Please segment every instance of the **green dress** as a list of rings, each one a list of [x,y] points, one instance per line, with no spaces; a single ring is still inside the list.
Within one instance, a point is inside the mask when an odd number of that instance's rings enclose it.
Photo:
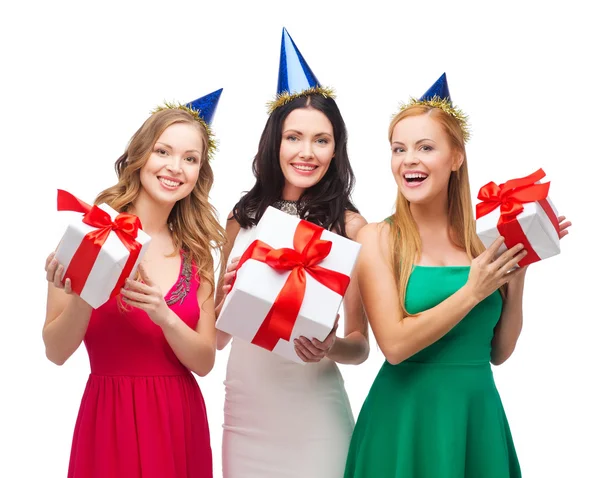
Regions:
[[[352,438],[344,478],[514,478],[522,476],[504,410],[494,382],[490,363],[492,334],[501,314],[502,299],[498,291],[479,304],[456,326],[439,340],[398,365],[385,362],[380,370],[362,407]],[[412,314],[432,308],[450,296],[466,283],[470,270],[468,266],[448,267],[431,267],[415,266],[407,285],[406,308]]]

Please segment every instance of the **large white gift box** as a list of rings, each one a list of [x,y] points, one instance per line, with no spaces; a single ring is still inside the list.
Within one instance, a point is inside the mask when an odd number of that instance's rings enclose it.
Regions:
[[[524,178],[514,179],[502,184],[489,183],[480,189],[478,197],[481,201],[477,206],[476,233],[487,248],[501,235],[505,238],[504,243],[499,250],[498,255],[521,242],[527,251],[527,255],[519,262],[519,266],[524,266],[551,257],[560,253],[558,213],[555,207],[548,197],[549,183],[539,183],[540,179],[546,174],[541,169]]]
[[[106,204],[90,206],[64,191],[59,190],[58,209],[85,213],[82,219],[73,221],[69,224],[56,250],[55,257],[59,263],[64,266],[63,280],[69,277],[74,292],[94,308],[98,308],[112,297],[118,294],[127,278],[134,278],[137,272],[137,268],[151,240],[150,236],[141,229],[141,224],[136,216],[129,214],[120,214]]]
[[[332,329],[360,250],[360,244],[269,206],[255,229],[241,230],[236,241],[251,242],[244,250],[233,287],[227,297],[216,325],[217,328],[236,337],[255,344],[297,363],[304,363],[295,352],[293,341],[300,336],[324,340]],[[233,248],[230,258],[240,254]]]

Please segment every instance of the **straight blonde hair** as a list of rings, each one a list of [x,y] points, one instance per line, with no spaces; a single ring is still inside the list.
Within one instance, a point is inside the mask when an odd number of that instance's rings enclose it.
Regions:
[[[453,153],[457,155],[462,155],[464,161],[458,170],[451,173],[448,186],[448,197],[449,235],[454,244],[467,252],[470,261],[484,251],[485,247],[476,233],[475,222],[472,206],[464,138],[460,125],[457,120],[440,109],[424,105],[412,105],[399,113],[391,120],[388,135],[391,144],[393,131],[396,125],[405,118],[422,115],[428,115],[441,125],[450,142]],[[411,316],[406,309],[405,300],[407,285],[415,263],[419,262],[421,255],[421,239],[407,199],[398,191],[395,210],[390,221],[391,258],[397,287],[399,292],[400,306],[405,316]]]

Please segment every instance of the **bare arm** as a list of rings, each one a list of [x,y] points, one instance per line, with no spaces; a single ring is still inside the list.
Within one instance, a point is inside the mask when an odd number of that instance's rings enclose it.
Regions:
[[[318,362],[325,357],[337,362],[347,364],[359,364],[365,361],[369,354],[368,333],[368,326],[357,282],[356,266],[343,301],[345,317],[344,337],[336,337],[337,327],[337,322],[333,329],[323,341],[314,338],[310,339],[303,336],[297,338],[294,342],[296,354],[305,362]],[[365,219],[357,213],[346,211],[346,230],[349,238],[355,241],[360,229],[366,225]]]
[[[336,338],[331,349],[327,354],[328,358],[339,363],[350,364],[359,364],[363,362],[367,359],[369,353],[368,332],[368,325],[358,285],[357,272],[356,267],[351,277],[351,281],[343,302],[344,312],[344,337],[340,337]],[[350,239],[355,240],[359,232],[367,223],[365,219],[357,213],[347,212],[346,226],[347,234]]]
[[[93,309],[77,295],[71,292],[70,280],[66,278],[64,285],[60,279],[63,272],[63,266],[58,264],[52,252],[46,262],[46,269],[48,284],[46,319],[44,325],[42,334],[46,350],[46,355],[49,360],[58,365],[62,365],[79,347],[85,335]]]
[[[508,250],[497,259],[493,260],[495,254],[503,242],[503,238],[499,238],[491,247],[473,261],[467,283],[455,293],[436,306],[413,316],[404,317],[399,306],[399,298],[390,258],[389,226],[385,224],[368,224],[359,233],[358,240],[363,246],[358,263],[359,286],[367,314],[376,339],[386,359],[393,364],[398,364],[441,338],[457,324],[480,302],[513,277],[514,273],[508,272],[525,254],[520,244]]]
[[[146,312],[151,320],[161,328],[167,341],[177,357],[187,368],[200,376],[204,376],[209,373],[214,364],[215,354],[215,318],[214,303],[210,289],[210,284],[202,280],[197,293],[197,298],[200,309],[200,317],[195,330],[191,328],[181,320],[179,316],[169,308],[160,289],[148,275],[143,265],[141,263],[138,269],[142,281],[127,279],[125,287],[121,291],[123,302]]]
[[[205,376],[211,371],[214,365],[216,349],[215,311],[214,302],[210,289],[210,285],[204,280],[198,289],[197,298],[200,308],[200,318],[195,330],[188,327],[172,310],[167,321],[161,327],[167,341],[180,361],[188,368],[200,376]]]
[[[505,362],[513,353],[522,329],[523,319],[523,311],[522,306],[525,276],[527,268],[526,266],[515,273],[515,277],[509,282],[505,301],[504,302],[501,317],[494,331],[494,335],[492,343],[492,351],[491,362],[495,365],[499,365]],[[559,227],[559,239],[563,238],[569,233],[568,229],[571,225],[571,222],[566,220],[565,216],[558,217]]]
[[[513,353],[522,329],[523,319],[523,312],[522,303],[526,268],[523,268],[508,285],[508,290],[504,302],[501,317],[494,331],[494,336],[492,342],[492,347],[491,362],[495,365],[499,365],[505,362]]]
[[[223,263],[225,268],[227,267],[227,263],[236,238],[240,230],[240,225],[233,217],[233,213],[231,212],[228,217],[226,225],[226,243],[223,249],[224,260]],[[217,318],[225,298],[224,281],[226,269],[222,269],[219,274],[218,285],[216,291],[216,297],[215,301],[218,305]],[[231,339],[231,335],[217,329],[217,349],[221,350],[226,347]]]

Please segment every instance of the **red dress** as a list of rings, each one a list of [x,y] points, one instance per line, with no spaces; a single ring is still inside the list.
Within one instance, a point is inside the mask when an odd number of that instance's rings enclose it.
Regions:
[[[91,372],[83,397],[74,432],[68,478],[212,478],[212,460],[208,424],[204,401],[198,385],[191,373],[177,358],[165,338],[161,329],[155,325],[144,311],[128,306],[124,311],[113,298],[93,312],[84,340],[89,356]],[[178,280],[165,297],[170,308],[191,328],[196,328],[200,313],[197,297],[198,283],[195,267],[183,257]]]

